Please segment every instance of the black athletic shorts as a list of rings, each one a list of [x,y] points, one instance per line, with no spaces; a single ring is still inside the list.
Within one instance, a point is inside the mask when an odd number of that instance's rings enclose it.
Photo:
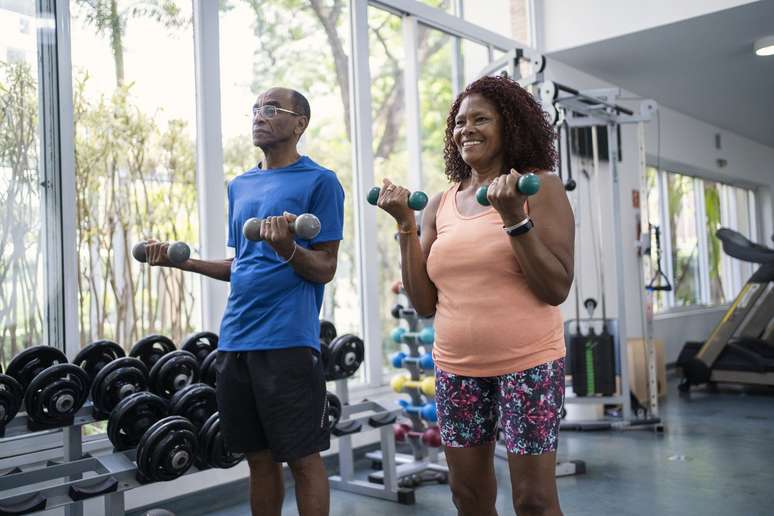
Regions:
[[[288,462],[328,449],[330,445],[330,434],[327,424],[327,404],[325,380],[319,353],[308,346],[282,349],[236,352],[218,350],[216,360],[217,382],[217,400],[222,429],[227,446],[234,452],[253,452],[269,450],[275,463]]]

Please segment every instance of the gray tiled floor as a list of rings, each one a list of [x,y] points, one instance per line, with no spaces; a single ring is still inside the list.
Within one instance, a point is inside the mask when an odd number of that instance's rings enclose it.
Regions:
[[[589,471],[583,476],[559,478],[558,483],[563,512],[567,515],[617,515],[624,516],[647,515],[724,515],[774,515],[774,393],[746,393],[735,390],[723,390],[717,393],[697,391],[688,398],[678,398],[675,384],[671,381],[669,399],[662,407],[667,429],[663,435],[640,431],[583,433],[563,432],[559,458],[585,460]],[[424,515],[429,516],[454,514],[447,486],[425,486],[416,491],[416,505],[407,506],[334,491],[332,495],[331,515]],[[496,468],[500,485],[497,504],[499,514],[513,514],[506,463],[496,458]],[[177,512],[178,516],[209,514],[213,516],[229,516],[250,514],[245,500],[231,508],[217,511]],[[288,488],[283,515],[297,515],[293,490]]]

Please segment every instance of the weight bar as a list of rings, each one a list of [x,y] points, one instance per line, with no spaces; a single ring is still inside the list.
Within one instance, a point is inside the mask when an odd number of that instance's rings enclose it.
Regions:
[[[418,390],[429,397],[435,397],[435,378],[431,376],[426,377],[421,380],[412,380],[406,375],[400,374],[393,377],[391,381],[391,386],[395,392],[400,393],[405,392],[406,389],[413,388]]]
[[[434,362],[431,353],[426,353],[418,357],[412,357],[401,351],[394,354],[391,358],[391,362],[394,367],[399,369],[404,367],[408,364],[413,363],[417,365],[421,369],[429,371],[434,369]]]
[[[426,193],[421,191],[417,191],[408,194],[408,206],[415,211],[420,211],[424,209],[428,202],[428,197]],[[377,205],[381,190],[379,186],[374,186],[369,191],[367,195],[367,202],[373,206]]]
[[[305,213],[298,216],[294,221],[289,223],[289,230],[300,238],[306,240],[310,240],[314,238],[320,233],[321,226],[320,220],[313,214],[309,213]],[[247,220],[243,226],[243,235],[249,240],[254,241],[258,241],[262,240],[260,234],[261,224],[263,219],[253,217]]]
[[[405,400],[398,400],[398,403],[406,413],[413,413],[425,420],[433,423],[437,422],[437,409],[434,400],[423,405],[416,406],[411,404]]]
[[[530,196],[534,195],[539,191],[541,182],[539,177],[533,173],[527,173],[518,178],[516,186],[517,191],[523,195]],[[487,197],[488,185],[483,185],[477,190],[476,197],[478,204],[489,207],[490,203]]]
[[[189,259],[191,253],[190,246],[184,242],[180,241],[172,241],[167,248],[167,257],[172,264],[179,265],[183,263]],[[135,244],[132,249],[132,255],[138,262],[147,263],[147,256],[146,249],[147,241],[140,241]]]

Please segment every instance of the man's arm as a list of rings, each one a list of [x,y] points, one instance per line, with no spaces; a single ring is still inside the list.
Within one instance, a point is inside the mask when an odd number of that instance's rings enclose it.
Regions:
[[[278,253],[283,260],[288,261],[296,273],[308,281],[323,284],[330,282],[334,277],[337,267],[337,258],[340,241],[332,241],[313,244],[309,250],[296,244],[294,249],[285,255]]]
[[[231,265],[233,258],[222,260],[203,260],[190,258],[185,262],[179,265],[172,264],[167,255],[168,243],[149,240],[146,244],[146,249],[147,263],[152,266],[161,266],[173,268],[178,268],[182,270],[198,273],[216,279],[229,282],[231,273]]]

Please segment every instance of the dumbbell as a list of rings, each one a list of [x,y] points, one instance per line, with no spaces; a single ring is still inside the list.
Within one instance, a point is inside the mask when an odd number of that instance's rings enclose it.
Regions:
[[[541,182],[539,177],[535,174],[531,173],[527,173],[518,178],[517,185],[517,191],[524,195],[531,196],[535,194],[539,191]],[[476,193],[476,198],[479,204],[486,206],[490,205],[487,195],[488,185],[482,185]]]
[[[393,367],[400,369],[404,367],[409,363],[416,363],[422,370],[433,370],[434,366],[432,355],[430,353],[426,353],[419,357],[412,357],[401,351],[392,356],[391,360]]]
[[[419,211],[424,209],[428,202],[428,198],[427,194],[421,191],[416,191],[409,194],[408,201],[408,205],[412,210]],[[375,186],[368,191],[367,200],[369,204],[376,206],[380,195],[381,190],[379,186]]]
[[[435,402],[429,402],[423,405],[412,405],[406,400],[398,400],[398,403],[406,413],[414,413],[418,415],[423,419],[429,422],[437,422],[437,410]]]
[[[397,280],[392,284],[391,289],[391,291],[396,295],[400,294],[401,290],[403,289],[403,285],[401,280]],[[773,238],[774,240],[774,236],[773,234]]]
[[[398,319],[400,319],[401,313],[401,312],[404,308],[404,306],[403,305],[398,303],[399,304],[395,304],[391,310],[391,314],[393,318]]]
[[[310,240],[314,238],[320,233],[321,225],[320,220],[313,214],[309,213],[305,213],[298,216],[294,221],[289,223],[289,230],[302,239],[306,240]],[[260,232],[262,219],[253,217],[247,220],[243,226],[243,234],[249,241],[261,241]]]
[[[395,343],[402,343],[404,339],[417,338],[424,344],[432,344],[434,341],[435,335],[433,327],[428,326],[424,328],[419,332],[410,332],[402,327],[397,327],[392,330],[391,337]]]
[[[175,265],[179,265],[190,259],[190,247],[185,242],[175,241],[170,243],[167,249],[167,258]],[[132,251],[133,258],[142,263],[147,263],[146,245],[147,241],[140,241],[133,246]]]
[[[435,396],[435,378],[431,376],[426,377],[421,380],[412,380],[404,374],[399,374],[392,378],[391,382],[391,386],[395,392],[399,393],[403,392],[407,388],[415,388],[430,398]]]
[[[436,448],[441,447],[440,429],[436,426],[431,426],[422,432],[413,431],[411,426],[404,423],[394,425],[394,434],[396,442],[402,442],[406,440],[406,438],[411,436],[420,438],[423,443],[429,447]]]

